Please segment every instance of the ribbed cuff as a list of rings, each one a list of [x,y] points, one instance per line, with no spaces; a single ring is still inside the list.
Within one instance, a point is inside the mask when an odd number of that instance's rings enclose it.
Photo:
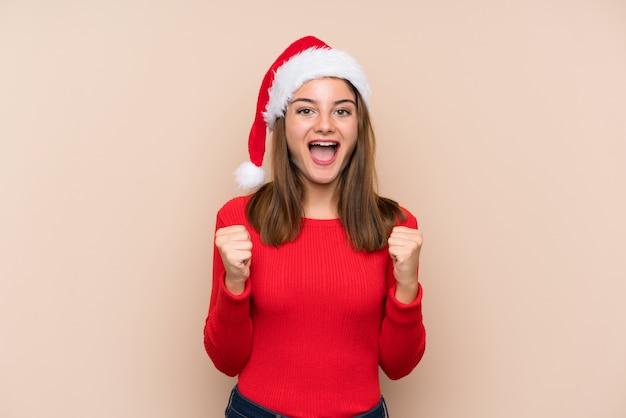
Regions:
[[[251,289],[249,284],[246,280],[244,291],[241,295],[234,295],[226,288],[224,280],[221,280],[217,299],[216,310],[219,314],[220,320],[228,323],[235,324],[251,320],[250,319],[250,301]]]
[[[386,316],[392,321],[401,324],[410,324],[418,322],[421,322],[422,318],[421,305],[423,291],[421,284],[418,283],[418,293],[415,300],[409,304],[405,304],[397,300],[395,296],[396,285],[389,289],[389,291],[386,306]]]

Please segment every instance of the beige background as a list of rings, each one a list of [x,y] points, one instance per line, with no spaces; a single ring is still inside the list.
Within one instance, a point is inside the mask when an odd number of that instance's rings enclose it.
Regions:
[[[495,0],[259,2],[172,0],[74,1],[1,0],[0,17],[0,414],[3,418],[220,417],[233,381],[216,372],[202,347],[202,329],[209,298],[212,239],[216,209],[238,193],[230,172],[246,158],[246,141],[263,72],[288,43],[309,33],[353,54],[363,65],[373,86],[373,113],[379,140],[380,193],[397,199],[417,215],[426,238],[421,266],[429,344],[423,361],[407,379],[382,383],[393,417],[466,418],[620,418],[626,416],[626,292],[624,196],[626,173],[626,3],[619,0],[544,0],[505,2]]]

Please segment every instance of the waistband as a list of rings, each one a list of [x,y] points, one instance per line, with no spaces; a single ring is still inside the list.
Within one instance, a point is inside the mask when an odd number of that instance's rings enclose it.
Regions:
[[[230,398],[225,413],[225,418],[289,418],[289,417],[270,410],[250,400],[241,394],[236,385],[231,392]],[[387,407],[384,398],[381,396],[379,403],[372,409],[362,414],[356,416],[353,418],[389,418]]]

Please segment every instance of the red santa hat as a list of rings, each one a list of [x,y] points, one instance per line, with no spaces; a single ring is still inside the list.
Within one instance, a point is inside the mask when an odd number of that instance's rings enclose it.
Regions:
[[[236,181],[242,188],[253,189],[263,184],[265,180],[265,173],[262,167],[265,150],[266,132],[273,129],[276,119],[284,116],[286,108],[295,92],[306,82],[315,79],[325,77],[335,77],[347,80],[357,89],[366,105],[369,106],[370,89],[369,84],[361,67],[350,55],[343,51],[333,49],[322,41],[312,36],[308,36],[297,40],[288,47],[275,61],[265,75],[260,88],[257,104],[255,119],[249,134],[248,145],[250,161],[245,162],[235,171]]]

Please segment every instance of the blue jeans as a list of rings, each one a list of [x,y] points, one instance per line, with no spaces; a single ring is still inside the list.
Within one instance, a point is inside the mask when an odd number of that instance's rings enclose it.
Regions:
[[[259,405],[244,397],[235,386],[231,393],[228,405],[225,412],[225,418],[288,418],[288,417],[272,411]],[[389,418],[388,411],[383,397],[382,396],[380,402],[372,409],[354,418]]]

